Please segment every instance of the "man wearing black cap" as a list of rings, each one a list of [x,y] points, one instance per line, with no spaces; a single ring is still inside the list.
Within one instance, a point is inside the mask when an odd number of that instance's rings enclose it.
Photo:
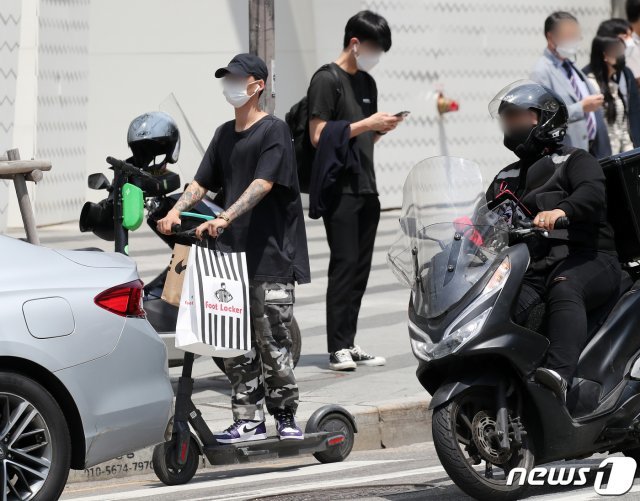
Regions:
[[[267,438],[263,407],[265,401],[268,412],[275,416],[278,434],[281,439],[302,439],[303,435],[294,418],[298,403],[298,389],[292,367],[290,350],[291,340],[289,330],[293,315],[294,283],[302,284],[310,282],[310,275],[305,230],[292,142],[287,124],[260,109],[259,96],[264,89],[268,71],[265,62],[253,54],[238,54],[227,66],[216,71],[215,76],[222,79],[224,97],[235,109],[235,119],[225,123],[217,129],[193,181],[167,216],[157,224],[161,232],[170,233],[172,225],[180,222],[180,212],[188,210],[204,197],[207,191],[222,192],[225,210],[215,219],[202,224],[196,232],[200,239],[206,233],[217,239],[222,250],[246,253],[250,285],[250,306],[253,348],[247,354],[225,360],[225,370],[232,384],[233,425],[215,436],[219,443],[232,443]]]

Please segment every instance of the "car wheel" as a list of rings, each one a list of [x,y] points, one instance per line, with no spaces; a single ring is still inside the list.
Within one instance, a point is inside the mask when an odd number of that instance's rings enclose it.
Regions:
[[[292,343],[291,352],[293,363],[294,368],[296,367],[299,361],[300,356],[301,352],[301,332],[299,326],[295,317],[293,317],[291,324],[291,333]],[[217,367],[224,373],[226,373],[224,365],[224,359],[219,357],[212,357]]]
[[[63,413],[52,395],[38,383],[23,375],[9,372],[0,372],[0,481],[8,500],[33,501],[47,501],[59,498],[66,483],[69,474],[71,454],[71,442],[68,427]]]

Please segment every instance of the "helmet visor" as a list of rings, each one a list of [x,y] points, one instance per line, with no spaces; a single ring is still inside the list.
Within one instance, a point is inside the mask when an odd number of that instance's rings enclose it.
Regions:
[[[528,80],[519,80],[503,88],[491,101],[488,106],[490,114],[494,118],[498,118],[504,111],[515,107],[523,109],[535,109],[545,111],[554,112],[558,110],[559,105],[555,97],[544,87],[538,83]]]

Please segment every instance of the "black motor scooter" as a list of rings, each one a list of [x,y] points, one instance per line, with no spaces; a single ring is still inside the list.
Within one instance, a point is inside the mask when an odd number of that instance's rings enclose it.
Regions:
[[[122,191],[125,183],[129,183],[141,189],[144,197],[144,207],[147,211],[147,223],[154,233],[173,250],[174,244],[191,245],[190,238],[178,234],[164,235],[157,230],[157,222],[165,216],[183,193],[175,191],[180,188],[180,176],[166,168],[159,169],[159,173],[151,173],[146,169],[136,166],[133,158],[123,161],[108,156],[107,161],[114,173],[113,182],[100,172],[88,176],[88,186],[92,189],[108,191],[108,197],[97,203],[85,202],[80,217],[80,231],[85,232],[91,231],[97,236],[108,241],[114,241],[115,251],[128,255],[128,242],[129,230],[122,226],[123,215]],[[169,366],[181,366],[183,359],[183,352],[175,348],[175,329],[177,321],[178,307],[161,299],[169,267],[169,265],[144,287],[143,301],[147,319],[165,342],[169,352]],[[223,209],[211,199],[206,197],[183,216],[183,226],[188,229],[199,224],[205,219],[216,217]],[[295,367],[298,363],[301,350],[301,331],[294,316],[290,330],[292,341],[292,355]],[[213,358],[216,364],[224,373],[224,365],[221,358]]]
[[[606,305],[588,314],[589,339],[582,351],[565,405],[553,392],[533,380],[534,370],[541,365],[549,345],[544,326],[544,305],[540,305],[523,326],[514,323],[511,313],[531,256],[524,239],[548,238],[548,234],[519,219],[517,202],[511,201],[511,224],[487,209],[478,165],[462,159],[442,157],[422,161],[410,173],[405,183],[400,235],[387,256],[391,268],[401,282],[411,288],[408,325],[412,350],[419,362],[416,376],[431,396],[433,441],[439,458],[450,478],[466,493],[478,499],[499,500],[519,498],[527,486],[527,475],[534,466],[554,461],[584,458],[596,453],[621,453],[640,460],[640,336],[636,335],[640,314],[640,283],[637,268],[628,263],[640,257],[640,229],[636,213],[625,196],[610,197],[610,214],[618,214],[614,229],[625,271],[619,292]],[[640,150],[604,162],[610,189],[615,182],[627,183],[625,190],[637,190],[640,165]],[[560,220],[555,227],[560,231],[569,224],[568,220]]]

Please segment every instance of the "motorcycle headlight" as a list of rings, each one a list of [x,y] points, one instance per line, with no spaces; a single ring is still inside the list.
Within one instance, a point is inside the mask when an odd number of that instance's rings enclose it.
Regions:
[[[442,341],[438,344],[433,352],[434,358],[439,358],[454,352],[468,340],[480,332],[492,310],[491,306],[477,316],[452,332],[447,331],[443,337]]]
[[[468,340],[480,332],[486,320],[492,311],[492,307],[490,307],[454,331],[450,332],[446,332],[441,341],[436,343],[432,342],[430,338],[415,325],[409,324],[411,345],[414,355],[423,360],[428,361],[441,358],[454,352]]]
[[[510,260],[507,256],[494,272],[489,281],[482,292],[448,328],[439,342],[433,342],[429,336],[413,323],[409,323],[411,346],[414,353],[418,358],[428,361],[446,356],[458,350],[462,345],[481,331],[492,310],[492,306],[487,308],[467,322],[457,328],[459,319],[463,319],[486,300],[488,295],[492,294],[501,289],[506,282],[511,270]]]

